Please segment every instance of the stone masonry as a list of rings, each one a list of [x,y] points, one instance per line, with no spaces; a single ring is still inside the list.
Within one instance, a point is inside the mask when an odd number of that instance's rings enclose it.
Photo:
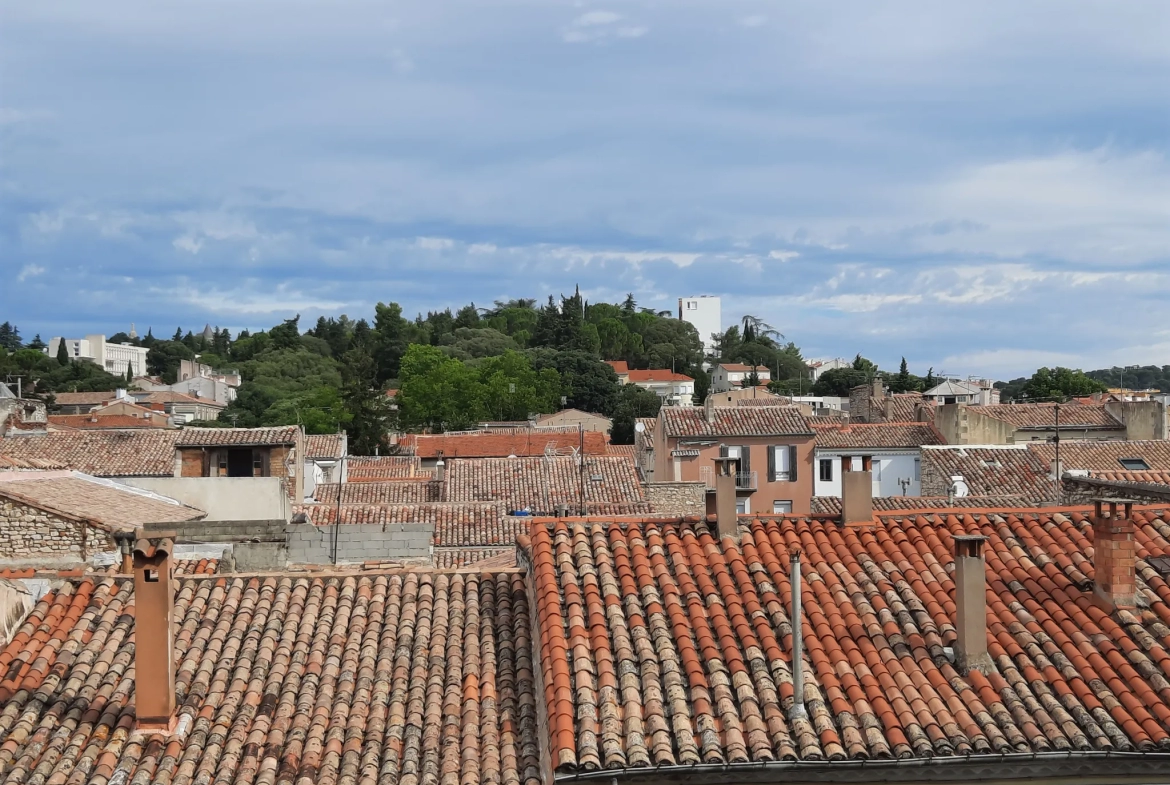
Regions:
[[[649,483],[644,486],[652,513],[657,514],[682,517],[706,515],[706,485],[700,482],[665,482],[663,483]]]
[[[11,560],[55,559],[65,561],[82,561],[91,553],[112,550],[115,546],[106,532],[12,500],[0,500],[0,558]]]

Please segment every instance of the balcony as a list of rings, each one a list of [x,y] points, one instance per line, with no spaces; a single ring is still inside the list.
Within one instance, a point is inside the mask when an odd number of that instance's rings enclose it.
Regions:
[[[753,491],[758,490],[758,473],[754,471],[747,472],[738,472],[736,475],[736,491],[746,490]],[[704,483],[708,491],[714,491],[716,486],[716,478],[714,467],[700,467],[700,482]]]

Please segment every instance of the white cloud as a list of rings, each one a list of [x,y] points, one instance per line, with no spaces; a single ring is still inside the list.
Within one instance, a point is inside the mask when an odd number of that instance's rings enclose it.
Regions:
[[[648,32],[648,28],[644,26],[628,26],[626,27],[619,27],[616,31],[616,35],[621,38],[640,38]]]
[[[767,21],[767,17],[759,14],[741,17],[737,20],[739,25],[748,28],[757,28],[765,25]]]
[[[172,242],[173,247],[179,250],[185,251],[194,255],[198,254],[203,246],[203,240],[188,234],[175,238]]]
[[[562,39],[569,43],[595,42],[613,38],[635,39],[644,36],[648,31],[648,27],[639,24],[615,25],[626,17],[615,12],[602,10],[587,11],[576,17],[562,33]]]
[[[579,16],[573,21],[573,25],[579,27],[588,27],[606,25],[614,23],[622,19],[622,15],[608,11],[598,10],[584,13]]]
[[[336,312],[351,304],[344,301],[305,293],[286,284],[268,287],[262,282],[248,281],[245,287],[228,290],[212,289],[202,290],[189,285],[166,289],[151,289],[154,294],[191,305],[211,314],[249,316],[272,314],[280,315],[311,311]]]
[[[406,74],[414,71],[415,65],[413,61],[406,52],[398,48],[388,51],[388,56],[395,71],[400,74]]]
[[[415,239],[414,245],[418,248],[431,251],[440,251],[449,250],[455,246],[455,241],[449,238],[429,237],[419,237]]]
[[[23,282],[31,278],[42,275],[47,271],[45,267],[35,264],[25,264],[16,278],[18,282]]]
[[[799,257],[800,256],[799,252],[783,250],[773,250],[769,252],[769,258],[783,262],[790,261]]]

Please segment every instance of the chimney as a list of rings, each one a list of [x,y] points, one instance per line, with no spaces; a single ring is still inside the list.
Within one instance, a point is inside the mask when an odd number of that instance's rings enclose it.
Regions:
[[[870,456],[862,456],[863,469],[859,471],[852,471],[852,458],[848,456],[842,458],[841,480],[842,484],[842,524],[846,526],[869,525],[873,521],[872,501],[872,474],[870,470]]]
[[[435,480],[442,483],[445,479],[445,462],[443,458],[442,451],[439,451],[437,461],[435,467]]]
[[[891,421],[893,418],[893,400],[891,396],[886,398],[882,399],[882,404],[883,416],[886,421]]]
[[[709,394],[706,399],[704,404],[705,412],[705,418],[707,423],[713,423],[715,419],[715,395]]]
[[[740,459],[732,457],[720,457],[715,459],[716,526],[719,539],[730,537],[738,542],[739,534],[736,505],[736,478]]]
[[[1094,565],[1095,569],[1094,602],[1109,612],[1118,609],[1132,609],[1136,608],[1135,539],[1135,529],[1132,517],[1133,500],[1097,499],[1094,503],[1093,529],[1094,537]]]
[[[172,733],[176,725],[175,707],[174,636],[172,569],[171,555],[174,548],[175,531],[153,531],[148,533],[138,528],[133,551],[135,614],[135,707],[138,729],[149,732]]]
[[[881,378],[876,378],[872,381],[871,388],[872,386],[871,394],[873,398],[881,400],[885,397],[884,384]]]
[[[954,571],[957,638],[955,645],[956,665],[962,674],[974,669],[986,674],[990,673],[994,667],[987,649],[986,592],[985,564],[982,551],[987,538],[981,535],[954,535],[955,567]]]

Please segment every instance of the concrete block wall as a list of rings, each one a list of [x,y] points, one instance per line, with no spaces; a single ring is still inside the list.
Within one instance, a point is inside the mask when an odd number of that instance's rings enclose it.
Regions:
[[[341,526],[337,532],[337,563],[354,563],[375,560],[430,560],[434,525],[422,523],[399,524],[349,524]],[[333,545],[332,538],[334,533],[332,527],[298,524],[287,527],[288,562],[296,564],[332,564]]]

